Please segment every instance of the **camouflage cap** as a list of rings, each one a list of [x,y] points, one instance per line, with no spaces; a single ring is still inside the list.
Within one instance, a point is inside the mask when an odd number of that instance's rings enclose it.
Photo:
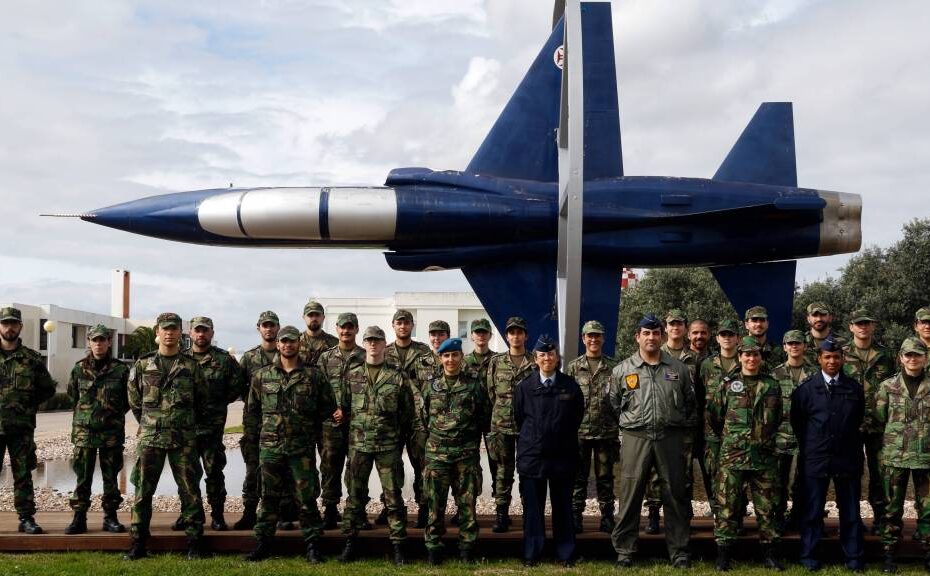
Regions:
[[[436,320],[431,322],[430,321],[428,332],[444,332],[451,335],[450,325],[445,321],[441,320]]]
[[[604,334],[605,330],[604,326],[597,320],[588,320],[583,326],[581,332],[582,335],[591,334]]]
[[[280,341],[286,340],[297,341],[299,340],[301,335],[301,331],[297,328],[293,326],[289,325],[281,328],[277,335],[277,340]]]
[[[745,320],[749,320],[753,318],[760,318],[767,319],[767,311],[765,307],[761,306],[754,306],[746,310],[744,318]]]
[[[88,330],[87,336],[88,340],[93,340],[94,338],[103,337],[110,339],[111,337],[111,333],[109,328],[102,324],[97,324],[92,327]]]
[[[336,327],[341,327],[347,324],[351,324],[354,326],[358,327],[359,323],[356,314],[349,312],[343,312],[338,315],[336,323]]]
[[[915,320],[917,321],[930,320],[930,307],[922,307],[916,311],[915,316]]]
[[[828,306],[822,302],[816,301],[809,304],[806,309],[808,315],[812,315],[816,313],[830,315],[832,313]]]
[[[527,331],[527,325],[526,321],[521,317],[516,316],[508,318],[506,325],[505,331],[509,331],[511,328],[517,328]]]
[[[725,319],[718,322],[717,333],[718,335],[727,332],[731,333],[735,335],[739,333],[737,322],[731,319]]]
[[[0,311],[0,321],[7,321],[14,320],[22,323],[22,315],[20,310],[14,307],[3,307]]]
[[[785,333],[783,337],[783,344],[796,343],[804,343],[806,340],[805,336],[803,332],[795,329],[796,330],[790,330]]]
[[[160,328],[177,327],[181,328],[182,324],[181,317],[175,313],[167,312],[160,314],[157,318],[156,325]]]
[[[214,328],[213,321],[208,317],[199,316],[191,319],[190,322],[190,329],[192,330],[198,327],[204,327],[212,329]]]
[[[679,309],[675,308],[668,311],[665,318],[666,323],[674,321],[686,322],[686,318],[684,312]]]
[[[261,313],[256,324],[260,325],[265,322],[271,322],[275,324],[280,324],[278,316],[275,312],[269,310]]]
[[[862,308],[854,311],[851,315],[850,319],[850,323],[854,324],[862,322],[876,322],[876,320],[870,313],[867,309]]]
[[[907,337],[902,343],[900,350],[900,354],[916,353],[923,355],[927,355],[928,350],[923,341],[915,337]]]
[[[380,340],[386,340],[384,331],[380,327],[376,326],[368,326],[364,332],[363,336],[363,340],[377,339]]]
[[[470,328],[471,332],[483,331],[488,332],[492,331],[491,325],[489,320],[485,318],[479,318],[471,322]]]
[[[458,338],[450,338],[441,343],[437,351],[438,354],[442,354],[448,352],[462,352],[462,340]]]
[[[400,320],[406,320],[410,322],[414,322],[414,318],[412,313],[408,310],[403,309],[399,309],[393,314],[392,322]]]
[[[303,311],[304,317],[314,312],[321,314],[324,314],[324,307],[317,301],[313,300],[309,300],[304,306]]]
[[[758,341],[755,337],[751,336],[746,336],[741,339],[737,349],[739,353],[750,352],[761,352],[761,347]]]

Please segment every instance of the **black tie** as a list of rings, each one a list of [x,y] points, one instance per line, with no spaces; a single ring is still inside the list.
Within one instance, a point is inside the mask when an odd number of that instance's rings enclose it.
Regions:
[[[543,383],[545,388],[548,389],[550,388],[552,381],[551,383],[551,379],[548,378],[547,377]]]
[[[827,384],[827,388],[828,392],[832,394],[833,389],[836,382],[835,379],[831,378]]]

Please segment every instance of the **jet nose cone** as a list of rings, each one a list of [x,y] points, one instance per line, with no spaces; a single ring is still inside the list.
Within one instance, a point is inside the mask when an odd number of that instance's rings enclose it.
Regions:
[[[203,191],[176,193],[140,199],[95,210],[90,214],[85,215],[82,219],[97,224],[129,232],[165,239],[187,242],[203,242],[207,236],[200,225],[196,214],[202,199],[218,192],[214,190]]]

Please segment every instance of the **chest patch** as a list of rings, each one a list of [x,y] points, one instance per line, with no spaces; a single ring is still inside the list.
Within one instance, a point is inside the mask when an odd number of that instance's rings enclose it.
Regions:
[[[665,381],[672,381],[676,382],[679,381],[680,377],[679,373],[676,371],[666,371],[664,377]]]
[[[742,393],[745,389],[744,382],[737,380],[735,380],[729,383],[729,390],[734,393]]]
[[[624,381],[625,379],[625,384],[628,390],[636,390],[639,386],[639,378],[638,374],[629,374],[625,376]]]
[[[437,392],[441,392],[443,389],[443,383],[441,379],[433,379],[431,385],[433,391]]]

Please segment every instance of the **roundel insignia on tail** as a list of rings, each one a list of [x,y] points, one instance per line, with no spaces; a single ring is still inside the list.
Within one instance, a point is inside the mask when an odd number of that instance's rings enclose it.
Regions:
[[[555,50],[553,54],[553,59],[555,66],[561,70],[564,66],[565,50],[563,45],[559,45]]]

